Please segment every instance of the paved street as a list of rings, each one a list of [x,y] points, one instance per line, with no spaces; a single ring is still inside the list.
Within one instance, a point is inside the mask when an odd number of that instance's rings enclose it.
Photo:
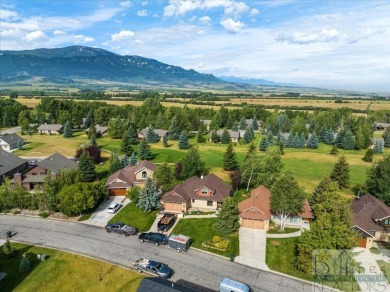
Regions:
[[[19,126],[15,127],[14,127],[7,130],[5,130],[1,132],[0,133],[2,135],[8,134],[12,134],[20,131],[21,129],[21,127]]]
[[[181,282],[186,281],[217,291],[221,278],[228,277],[248,284],[256,291],[277,291],[281,292],[300,291],[313,291],[311,284],[272,273],[255,269],[234,263],[220,257],[190,249],[187,253],[178,253],[166,246],[157,246],[147,243],[140,243],[136,237],[127,237],[105,232],[103,228],[83,224],[20,216],[0,215],[0,238],[5,239],[5,231],[9,230],[18,233],[11,238],[14,240],[51,247],[74,252],[109,261],[120,265],[129,266],[130,262],[138,258],[150,258],[166,263],[176,271],[171,280]]]

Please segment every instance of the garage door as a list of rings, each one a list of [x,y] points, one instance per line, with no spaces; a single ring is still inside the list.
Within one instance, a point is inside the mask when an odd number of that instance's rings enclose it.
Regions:
[[[242,223],[241,226],[243,227],[257,229],[264,229],[264,221],[260,220],[250,219],[242,219]]]
[[[164,210],[174,211],[177,212],[181,212],[182,210],[182,204],[180,203],[171,203],[165,202],[167,203],[163,203]]]
[[[120,188],[122,189],[109,189],[109,195],[112,196],[126,196],[126,189],[124,188]]]
[[[366,248],[367,246],[367,238],[359,238],[358,245],[358,247]]]

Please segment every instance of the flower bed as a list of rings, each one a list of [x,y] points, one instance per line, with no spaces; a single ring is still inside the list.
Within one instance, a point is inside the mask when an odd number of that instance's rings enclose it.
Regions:
[[[226,251],[229,245],[229,241],[227,240],[222,240],[221,237],[217,236],[214,236],[212,240],[203,242],[202,245],[208,248],[214,249],[222,251]]]

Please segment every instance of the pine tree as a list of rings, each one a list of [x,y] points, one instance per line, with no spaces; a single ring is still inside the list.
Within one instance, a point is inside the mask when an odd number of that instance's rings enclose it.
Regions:
[[[351,150],[355,149],[356,145],[356,139],[352,132],[349,130],[346,131],[341,143],[342,143],[342,148],[346,150]]]
[[[189,147],[189,141],[188,136],[186,130],[183,130],[179,137],[179,140],[178,145],[179,149],[188,149]]]
[[[135,153],[136,152],[133,152],[129,160],[129,164],[130,166],[134,166],[136,165],[138,161],[137,162],[137,157]]]
[[[157,143],[159,141],[159,137],[158,136],[155,132],[153,127],[151,126],[153,125],[149,125],[148,129],[147,127],[146,137],[149,143]]]
[[[23,273],[27,273],[30,269],[30,263],[26,255],[27,254],[23,254],[19,267],[19,271]]]
[[[230,129],[233,131],[239,131],[239,125],[237,121],[236,120],[233,124],[232,128]]]
[[[231,137],[228,131],[226,130],[228,129],[224,129],[224,130],[221,136],[221,143],[224,144],[229,144],[231,141]]]
[[[197,142],[198,143],[202,143],[206,142],[205,138],[204,137],[205,131],[205,127],[203,123],[201,123],[198,130],[196,138]]]
[[[216,130],[213,130],[210,135],[210,139],[212,143],[218,143],[219,139],[218,135]]]
[[[172,140],[178,140],[180,135],[182,131],[182,130],[178,121],[175,115],[172,120],[168,130],[169,134],[169,138]]]
[[[325,124],[323,127],[322,125],[319,135],[319,141],[325,143],[328,130]]]
[[[294,135],[291,134],[293,133],[288,133],[288,137],[286,143],[286,147],[289,148],[295,148],[293,147],[294,145]]]
[[[131,124],[132,125],[130,125],[128,130],[130,143],[133,145],[136,145],[138,142],[137,138],[138,136],[135,126]]]
[[[231,171],[237,169],[238,167],[238,162],[237,162],[235,153],[233,149],[233,144],[231,143],[229,143],[226,149],[226,151],[223,158],[223,169],[227,171]]]
[[[64,138],[68,138],[72,137],[72,129],[71,125],[69,121],[66,121],[66,122],[64,126],[64,131],[63,136]]]
[[[271,131],[270,130],[267,134],[267,143],[269,147],[274,145],[274,141],[273,132]]]
[[[305,148],[306,146],[306,141],[304,133],[302,132],[299,138],[299,147],[297,148]]]
[[[325,137],[323,142],[328,145],[333,145],[334,143],[334,135],[332,129],[327,129],[326,134],[325,132]]]
[[[246,119],[244,116],[240,119],[239,125],[239,129],[241,130],[245,130],[247,128]]]
[[[318,147],[318,140],[315,132],[313,132],[309,138],[307,145],[307,148],[312,149],[317,149]]]
[[[259,129],[259,125],[257,120],[255,116],[254,116],[252,120],[252,126],[254,130],[258,130]]]
[[[96,129],[94,124],[92,123],[89,128],[88,133],[88,137],[90,140],[95,139],[96,141]]]
[[[346,132],[346,130],[345,129],[341,129],[337,134],[336,138],[335,139],[335,146],[336,144],[337,148],[339,148],[343,149],[343,142]]]
[[[373,152],[376,154],[384,153],[383,152],[383,145],[382,141],[376,140],[374,144]]]
[[[279,130],[277,135],[276,138],[276,142],[278,145],[280,141],[281,143],[281,141],[284,137],[281,131]]]
[[[129,132],[128,131],[124,131],[122,138],[121,150],[124,154],[129,155],[131,155],[133,153],[133,149],[131,145],[129,134]]]
[[[216,227],[220,234],[229,234],[237,231],[240,225],[239,224],[239,214],[238,205],[236,201],[232,198],[228,197],[223,203],[217,218]]]
[[[93,114],[90,110],[90,112],[88,112],[85,122],[85,127],[88,128],[93,124]]]
[[[121,169],[129,165],[129,157],[125,154],[120,161],[120,167]]]
[[[108,171],[109,175],[110,175],[116,172],[121,169],[121,162],[118,155],[117,154],[113,152],[111,155],[111,157]]]
[[[338,149],[335,144],[332,146],[332,148],[329,154],[333,155],[337,155],[338,153]]]
[[[384,141],[384,147],[389,148],[390,146],[390,130],[386,136],[385,134]],[[388,128],[389,130],[390,128],[390,127]]]
[[[14,256],[16,251],[14,247],[11,244],[9,240],[6,240],[6,241],[3,246],[3,251],[5,255],[9,258],[13,257]]]
[[[159,191],[155,185],[154,181],[150,178],[147,178],[146,184],[145,184],[144,188],[140,191],[139,198],[137,205],[140,209],[146,212],[149,212],[156,209],[160,209],[161,205],[160,201],[161,191]]]
[[[348,188],[350,184],[349,180],[350,178],[349,169],[349,165],[344,155],[343,154],[335,164],[332,172],[330,176],[330,177],[333,181],[337,181],[340,189],[347,188]]]
[[[259,144],[259,150],[262,151],[266,151],[268,147],[268,141],[267,136],[263,136]]]
[[[239,187],[241,183],[241,173],[240,169],[236,169],[232,171],[231,170],[229,177],[230,177],[231,185],[233,190],[238,190]]]
[[[168,144],[169,138],[168,133],[166,133],[163,137],[163,145],[164,147],[168,147],[170,145]]]
[[[146,138],[144,138],[140,143],[138,151],[138,157],[142,160],[151,160],[153,157],[153,155],[151,151],[150,147]]]
[[[97,176],[95,165],[92,158],[89,155],[85,150],[81,155],[79,159],[78,167],[80,172],[80,180],[83,182],[90,182],[94,181]]]
[[[203,174],[206,174],[207,170],[203,161],[201,160],[198,148],[197,147],[193,147],[188,150],[188,151],[186,155],[181,162],[181,178],[185,180],[195,175],[199,176]]]
[[[294,137],[292,141],[292,146],[290,147],[295,148],[300,148],[300,145],[301,141],[299,136],[297,132],[294,136]]]
[[[323,193],[326,189],[331,182],[332,184],[332,181],[330,177],[329,176],[325,176],[320,182],[315,189],[312,194],[311,200],[310,201],[310,205],[313,205],[317,203],[317,196]]]
[[[244,134],[243,139],[244,144],[251,143],[254,138],[254,134],[253,129],[251,125],[247,126]]]
[[[371,147],[369,148],[368,148],[363,158],[361,159],[366,162],[371,162],[373,161],[373,157],[374,153],[373,149]]]
[[[281,142],[279,142],[278,145],[279,145],[279,149],[280,155],[284,155],[284,144]]]

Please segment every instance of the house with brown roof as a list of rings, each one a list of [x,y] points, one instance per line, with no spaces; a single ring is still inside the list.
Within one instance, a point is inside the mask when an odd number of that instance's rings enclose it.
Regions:
[[[193,176],[182,183],[174,187],[171,191],[165,192],[161,198],[161,202],[165,211],[174,212],[184,212],[191,209],[206,211],[213,211],[218,209],[226,198],[230,196],[232,190],[230,186],[226,184],[217,176],[213,174],[209,174],[203,177]]]
[[[145,184],[148,177],[152,178],[155,170],[157,166],[151,162],[144,160],[134,166],[127,166],[111,175],[106,182],[105,186],[108,191],[108,196],[125,196],[129,189],[135,186],[143,187]]]
[[[41,124],[37,129],[40,134],[46,134],[50,135],[55,134],[61,134],[63,129],[63,125],[59,124]]]
[[[357,231],[359,238],[358,246],[361,247],[372,248],[372,241],[389,241],[390,231],[390,207],[370,194],[367,194],[356,200],[352,203],[350,208],[352,213],[353,226],[352,228]]]
[[[274,224],[280,225],[280,219],[277,215],[272,213],[270,206],[270,199],[271,197],[269,189],[262,185],[251,191],[251,197],[239,203],[238,207],[240,212],[239,217],[241,227],[269,230],[269,222],[272,221],[276,223]],[[305,228],[309,229],[309,223],[313,218],[312,210],[306,198],[304,204],[302,211],[298,214],[290,215],[286,223],[286,227]]]
[[[159,129],[154,129],[154,131],[157,135],[159,138],[159,140],[162,140],[163,138],[168,132],[167,130]],[[138,138],[142,139],[145,138],[146,138],[147,133],[148,129],[148,127],[143,129],[138,133]]]

